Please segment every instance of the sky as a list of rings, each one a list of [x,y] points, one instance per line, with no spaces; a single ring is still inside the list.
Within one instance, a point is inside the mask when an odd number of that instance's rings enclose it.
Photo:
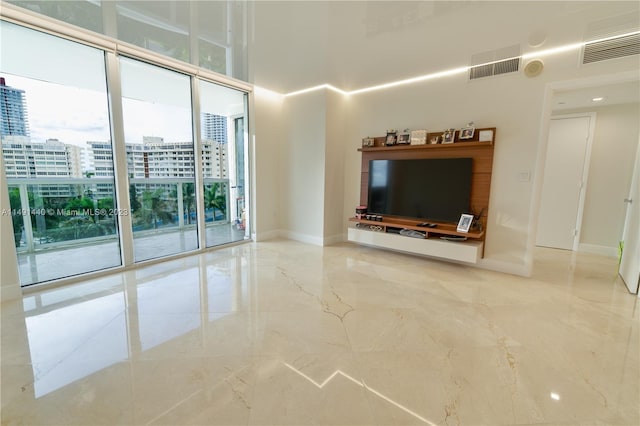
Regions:
[[[3,73],[7,86],[24,90],[25,94],[31,138],[35,142],[43,142],[47,139],[57,139],[62,142],[86,147],[86,141],[106,141],[111,139],[109,127],[108,102],[106,92],[99,92],[92,90],[71,87]],[[138,100],[123,98],[123,111],[126,143],[142,143],[142,136],[154,136],[163,137],[165,142],[186,141],[192,140],[191,115],[189,110],[173,106],[159,104]]]

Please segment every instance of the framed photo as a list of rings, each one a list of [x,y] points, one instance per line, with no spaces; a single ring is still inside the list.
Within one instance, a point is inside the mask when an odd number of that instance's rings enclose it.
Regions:
[[[397,140],[397,144],[402,144],[407,145],[405,144],[410,144],[410,133],[408,132],[404,132],[399,134]]]
[[[374,138],[368,137],[362,139],[362,147],[373,147],[375,143],[375,142]]]
[[[470,126],[468,127],[464,127],[460,129],[459,134],[459,139],[462,140],[472,139],[474,135],[475,128]]]
[[[479,141],[493,141],[493,130],[482,130],[480,131],[479,132]]]
[[[412,145],[422,145],[427,143],[427,131],[425,130],[413,130],[412,132],[411,130],[410,143]]]
[[[395,131],[387,131],[385,145],[389,146],[391,145],[395,145],[397,142],[397,132]]]
[[[447,129],[443,134],[441,143],[444,144],[453,143],[455,138],[455,130],[453,129]]]
[[[431,137],[431,138],[429,142],[431,144],[436,144],[440,143],[441,139],[441,136],[439,135],[438,135]]]
[[[457,228],[457,232],[467,233],[469,230],[473,221],[474,217],[472,214],[462,214],[458,223]]]

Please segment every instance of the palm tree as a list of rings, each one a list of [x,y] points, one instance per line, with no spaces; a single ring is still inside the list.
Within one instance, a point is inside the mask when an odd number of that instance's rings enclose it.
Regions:
[[[194,183],[183,183],[183,203],[187,216],[187,223],[191,225],[191,212],[195,210],[195,198]]]
[[[13,225],[14,237],[15,246],[19,248],[22,236],[22,228],[24,223],[23,214],[14,213],[12,212],[20,211],[21,207],[21,202],[19,190],[18,188],[12,188],[9,192],[10,205],[12,213],[12,221]]]
[[[214,213],[214,221],[215,219],[215,210],[218,209],[226,217],[226,192],[223,184],[219,182],[214,182],[209,188],[205,190],[204,199],[205,197],[205,208],[212,208]]]
[[[144,191],[142,195],[142,201],[139,209],[133,214],[142,224],[152,224],[154,229],[157,229],[159,221],[164,223],[171,222],[173,218],[166,205],[166,201],[162,197],[164,194],[164,189],[160,188],[153,191]]]
[[[187,224],[191,224],[191,211],[195,212],[195,204],[194,183],[182,183],[182,202],[184,207],[184,211],[187,216]],[[176,189],[171,190],[171,197],[177,200],[178,194]]]
[[[129,190],[130,206],[132,214],[136,212],[141,206],[140,202],[139,202],[137,193],[136,188],[134,184],[130,184],[129,186]]]
[[[67,210],[72,211],[72,216],[76,216],[80,215],[84,216],[85,212],[89,213],[90,218],[95,222],[94,207],[93,199],[88,198],[83,196],[79,196],[69,200],[65,208]]]

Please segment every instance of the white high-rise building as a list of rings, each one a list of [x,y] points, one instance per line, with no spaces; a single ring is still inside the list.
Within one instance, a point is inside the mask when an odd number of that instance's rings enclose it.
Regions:
[[[227,132],[228,126],[228,117],[209,113],[204,113],[201,115],[202,137],[203,140],[210,140],[225,144],[227,143],[228,136]]]
[[[8,178],[15,177],[72,177],[72,169],[80,168],[79,153],[73,149],[67,150],[67,145],[56,139],[49,139],[42,143],[31,142],[29,136],[4,136],[2,142],[2,148],[5,161],[5,172]]]
[[[29,163],[33,161],[33,156],[26,147],[30,145],[30,136],[8,135],[4,135],[2,138],[2,153],[4,158],[5,172],[7,178],[26,177],[30,177],[30,169],[35,173],[35,165],[30,167]]]
[[[127,143],[125,146],[129,178],[194,178],[194,154],[192,142],[164,142],[162,138],[156,137],[144,137],[142,144]],[[208,178],[228,178],[227,151],[227,145],[207,140],[202,142],[202,159],[204,176]],[[89,156],[92,170],[96,177],[114,176],[112,147],[110,142],[100,142],[92,141],[88,143],[90,152]]]
[[[48,139],[43,143],[32,142],[28,136],[10,135],[2,137],[2,153],[4,157],[6,178],[46,178],[53,179],[57,178],[82,177],[81,148],[61,142],[56,139]],[[58,196],[62,197],[69,196],[73,193],[72,188],[68,185],[53,184],[49,185],[41,183],[39,185],[40,195],[53,197]]]
[[[84,177],[83,168],[83,153],[84,149],[78,146],[69,144],[65,144],[65,150],[66,148],[69,176],[76,178]]]
[[[111,141],[87,141],[88,148],[87,149],[88,153],[87,157],[88,161],[87,171],[92,172],[95,177],[110,177],[114,176],[113,155]]]
[[[19,89],[7,86],[4,77],[0,77],[0,137],[13,135],[18,136],[29,136],[29,131],[28,118],[27,114],[25,94],[24,90]]]

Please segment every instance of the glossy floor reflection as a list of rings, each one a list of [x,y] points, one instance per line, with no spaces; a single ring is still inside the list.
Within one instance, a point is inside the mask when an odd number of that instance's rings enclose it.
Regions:
[[[22,285],[24,286],[120,266],[121,262],[119,241],[115,237],[105,240],[96,240],[78,241],[69,245],[47,246],[40,247],[32,254],[23,249],[18,251],[19,272]],[[185,230],[167,228],[155,233],[149,231],[134,235],[134,258],[139,261],[157,258],[195,250],[198,248],[197,239],[197,232],[194,228]],[[241,241],[247,238],[244,230],[240,230],[231,224],[215,224],[206,226],[206,245],[210,247]]]
[[[346,244],[323,248],[284,240],[238,246],[25,296],[21,302],[2,305],[2,424],[107,424],[342,425],[451,424],[485,425],[508,424],[606,424],[635,425],[639,423],[639,323],[638,298],[629,294],[616,275],[616,259],[544,249],[537,250],[535,275],[529,279]]]

